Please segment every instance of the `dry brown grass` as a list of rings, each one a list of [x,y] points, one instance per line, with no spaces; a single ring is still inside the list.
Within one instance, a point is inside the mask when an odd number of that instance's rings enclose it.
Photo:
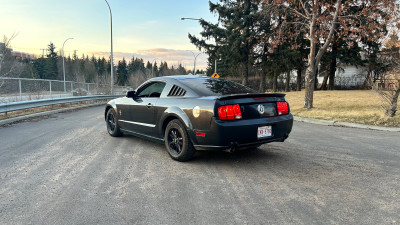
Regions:
[[[396,116],[392,118],[385,118],[384,114],[385,110],[381,107],[382,101],[378,93],[370,90],[352,90],[350,91],[318,91],[314,92],[314,108],[310,110],[303,108],[305,95],[304,91],[298,92],[291,92],[285,93],[291,109],[292,114],[298,116],[311,118],[331,120],[343,122],[349,122],[372,125],[394,127],[400,127],[400,110],[398,111]]]

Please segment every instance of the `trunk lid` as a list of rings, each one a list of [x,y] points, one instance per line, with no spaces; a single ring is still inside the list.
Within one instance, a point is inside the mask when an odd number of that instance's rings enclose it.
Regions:
[[[242,120],[253,119],[278,116],[277,107],[277,102],[286,102],[285,98],[285,94],[273,93],[272,94],[266,93],[261,93],[259,94],[241,94],[227,95],[218,97],[216,102],[215,109],[217,119],[218,117],[218,107],[226,105],[233,105],[238,104],[240,108],[242,116]]]

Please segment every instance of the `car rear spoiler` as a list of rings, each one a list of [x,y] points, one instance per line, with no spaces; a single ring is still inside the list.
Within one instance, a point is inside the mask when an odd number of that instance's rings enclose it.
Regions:
[[[225,100],[241,98],[252,98],[269,97],[284,97],[285,95],[286,94],[276,93],[248,93],[244,94],[236,94],[220,96],[215,99],[221,100]]]

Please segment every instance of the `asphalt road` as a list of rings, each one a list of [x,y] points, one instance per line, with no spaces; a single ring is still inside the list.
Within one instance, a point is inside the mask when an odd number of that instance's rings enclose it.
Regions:
[[[199,152],[193,161],[182,163],[171,160],[163,146],[131,136],[112,138],[106,132],[102,107],[94,107],[74,112],[63,113],[41,120],[24,122],[0,128],[0,224],[400,224],[400,133],[324,126],[295,122],[293,132],[286,142],[263,145],[259,149],[234,153],[222,152]]]

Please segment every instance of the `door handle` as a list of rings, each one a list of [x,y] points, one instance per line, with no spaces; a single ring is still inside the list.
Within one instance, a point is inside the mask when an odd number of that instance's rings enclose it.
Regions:
[[[149,102],[146,106],[148,109],[152,107],[152,104],[150,103]]]

